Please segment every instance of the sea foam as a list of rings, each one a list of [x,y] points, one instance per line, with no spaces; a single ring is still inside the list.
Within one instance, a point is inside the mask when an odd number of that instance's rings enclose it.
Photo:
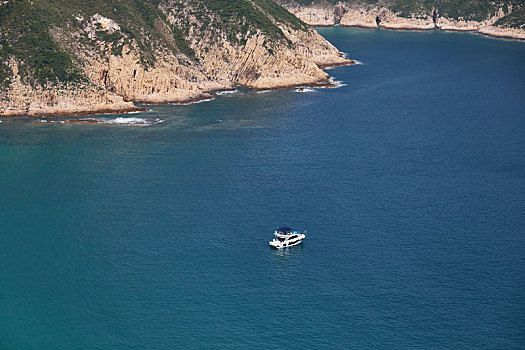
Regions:
[[[60,120],[42,119],[37,119],[35,123],[42,124],[46,123],[51,124],[65,124],[66,122],[66,120]]]
[[[221,96],[219,95],[223,95],[234,94],[238,92],[238,90],[236,89],[232,90],[230,90],[218,91],[216,93],[216,95]]]
[[[329,85],[327,86],[321,86],[318,88],[339,88],[347,85],[342,82],[337,80],[334,77],[330,77],[329,82],[328,80]]]
[[[149,119],[133,117],[117,117],[117,118],[101,121],[105,124],[123,125],[134,126],[148,126],[158,124],[164,122],[164,120],[160,119]]]
[[[311,88],[297,88],[296,90],[295,88],[295,92],[301,93],[316,92],[316,90]]]
[[[211,98],[202,99],[195,101],[188,102],[176,103],[171,103],[174,105],[186,105],[197,104],[212,101],[216,98],[213,97]]]

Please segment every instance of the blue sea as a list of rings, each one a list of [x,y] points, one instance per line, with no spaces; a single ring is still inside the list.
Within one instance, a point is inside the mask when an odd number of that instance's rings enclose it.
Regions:
[[[462,33],[368,31],[337,28],[319,28],[320,33],[361,64],[327,71],[341,83],[334,89],[279,90],[260,93],[242,88],[208,102],[182,106],[150,106],[147,113],[95,116],[106,122],[98,124],[46,123],[35,119],[2,119],[0,126],[0,349],[525,349],[525,44]],[[304,244],[278,252],[267,245],[279,225],[308,231]]]

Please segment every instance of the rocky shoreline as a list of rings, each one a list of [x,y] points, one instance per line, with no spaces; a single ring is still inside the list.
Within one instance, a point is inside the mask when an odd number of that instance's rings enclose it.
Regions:
[[[467,32],[472,32],[491,37],[518,40],[525,40],[525,30],[521,29],[507,28],[498,27],[494,25],[497,20],[505,15],[502,10],[483,22],[448,19],[441,17],[435,12],[433,16],[427,15],[414,16],[411,18],[401,17],[387,8],[370,6],[365,8],[353,8],[341,3],[333,6],[299,6],[289,3],[282,3],[286,8],[306,23],[312,26],[326,27],[338,25],[342,27],[352,27],[364,29],[383,29],[401,31],[405,30],[410,31],[421,31],[436,30]]]
[[[136,112],[144,112],[148,110],[141,107],[135,106],[128,108],[117,109],[117,108],[114,109],[109,106],[110,108],[105,108],[89,110],[70,111],[66,110],[58,110],[55,112],[47,111],[43,111],[39,113],[33,113],[31,114],[14,112],[10,113],[1,114],[0,118],[13,118],[28,117],[32,118],[51,117],[83,117],[92,115],[115,114],[124,114]]]
[[[230,91],[235,90],[230,86],[211,88],[205,92],[191,92],[181,96],[181,98],[170,100],[144,99],[136,99],[132,101],[126,101],[119,96],[113,96],[119,102],[111,102],[107,101],[90,105],[76,105],[72,103],[66,106],[49,105],[29,104],[23,109],[2,105],[2,101],[0,101],[0,118],[35,117],[33,118],[48,117],[83,117],[97,114],[124,114],[134,112],[143,112],[148,110],[136,104],[145,105],[152,105],[175,104],[185,105],[213,99],[218,94],[225,91]],[[288,80],[282,81],[277,80],[266,86],[248,86],[257,91],[286,89],[290,88],[305,87],[335,87],[329,75],[325,73],[325,76],[316,80],[309,79],[297,80],[291,84]],[[318,63],[317,68],[322,69],[353,65],[357,63],[353,60],[345,58],[339,51],[335,59],[334,56],[325,63]],[[41,91],[31,93],[33,99],[37,95],[45,96],[46,92]],[[58,91],[53,90],[58,96],[63,92],[59,89]],[[69,92],[74,94],[76,90],[69,90]]]
[[[99,1],[109,6],[110,10],[102,6],[96,10],[90,6],[58,0],[59,6],[50,6],[45,2],[0,2],[3,12],[0,40],[0,117],[80,116],[103,113],[122,113],[141,110],[137,105],[158,104],[189,104],[211,99],[219,92],[231,90],[238,86],[261,90],[279,89],[301,86],[330,85],[330,77],[322,68],[356,63],[344,57],[341,52],[313,29],[272,1],[251,2],[232,0],[221,5],[200,0],[160,0],[156,5],[146,0],[138,0],[130,3],[127,12],[117,11],[119,2],[113,0]],[[37,8],[55,15],[62,21],[43,20],[38,28],[28,27]],[[35,44],[35,37],[43,42],[42,47]],[[19,36],[20,30],[30,34]]]
[[[525,31],[514,29],[504,29],[492,26],[479,28],[451,27],[452,26],[443,27],[423,28],[419,26],[405,26],[401,27],[383,26],[376,26],[372,27],[359,25],[338,25],[342,27],[353,28],[357,28],[366,30],[383,29],[395,31],[423,31],[440,30],[450,32],[469,32],[493,38],[513,40],[521,41],[525,41]],[[331,26],[323,25],[317,27],[333,27]]]
[[[196,44],[194,48],[201,58],[200,62],[181,62],[181,58],[164,51],[157,52],[156,61],[151,67],[143,68],[135,47],[126,44],[119,55],[111,54],[111,49],[103,51],[93,51],[78,45],[74,46],[71,36],[78,35],[57,29],[52,32],[54,40],[66,51],[75,53],[88,80],[80,84],[35,86],[26,83],[19,73],[19,63],[12,59],[9,64],[13,74],[9,89],[0,98],[0,117],[82,116],[105,113],[123,113],[142,110],[135,104],[186,104],[211,99],[216,92],[231,90],[239,85],[259,90],[281,89],[302,86],[330,85],[330,76],[321,69],[331,67],[355,64],[313,29],[297,30],[283,26],[282,30],[289,44],[273,44],[273,48],[269,46],[267,37],[262,32],[249,38],[243,46],[233,45],[229,41],[217,42],[202,48]],[[110,52],[105,58],[101,52]]]

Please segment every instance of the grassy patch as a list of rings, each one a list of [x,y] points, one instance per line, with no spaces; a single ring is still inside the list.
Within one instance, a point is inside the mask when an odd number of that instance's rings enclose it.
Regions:
[[[21,77],[30,83],[43,85],[48,82],[68,82],[79,81],[83,79],[82,75],[78,69],[73,65],[71,56],[61,50],[54,42],[49,33],[49,25],[44,19],[50,15],[45,11],[27,1],[11,1],[0,7],[0,29],[3,33],[2,40],[1,61],[5,62],[9,57],[16,57],[20,64],[19,70]],[[6,76],[11,73],[5,69],[5,63],[0,78],[0,84],[6,86]]]

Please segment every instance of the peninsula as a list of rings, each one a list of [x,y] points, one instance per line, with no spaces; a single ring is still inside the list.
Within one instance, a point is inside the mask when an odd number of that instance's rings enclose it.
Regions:
[[[430,0],[320,0],[279,0],[280,3],[304,22],[314,26],[330,26],[339,25],[349,27],[358,27],[370,29],[382,28],[392,30],[431,30],[438,29],[452,31],[465,31],[476,32],[484,35],[501,38],[525,40],[525,2],[521,0],[504,0],[500,1],[484,0]]]
[[[94,0],[88,1],[66,0],[0,0],[0,116],[79,115],[106,112],[123,112],[137,110],[136,104],[185,103],[210,98],[215,91],[233,89],[238,85],[261,89],[271,89],[303,85],[322,85],[328,83],[329,77],[322,67],[354,64],[313,29],[272,0]]]

